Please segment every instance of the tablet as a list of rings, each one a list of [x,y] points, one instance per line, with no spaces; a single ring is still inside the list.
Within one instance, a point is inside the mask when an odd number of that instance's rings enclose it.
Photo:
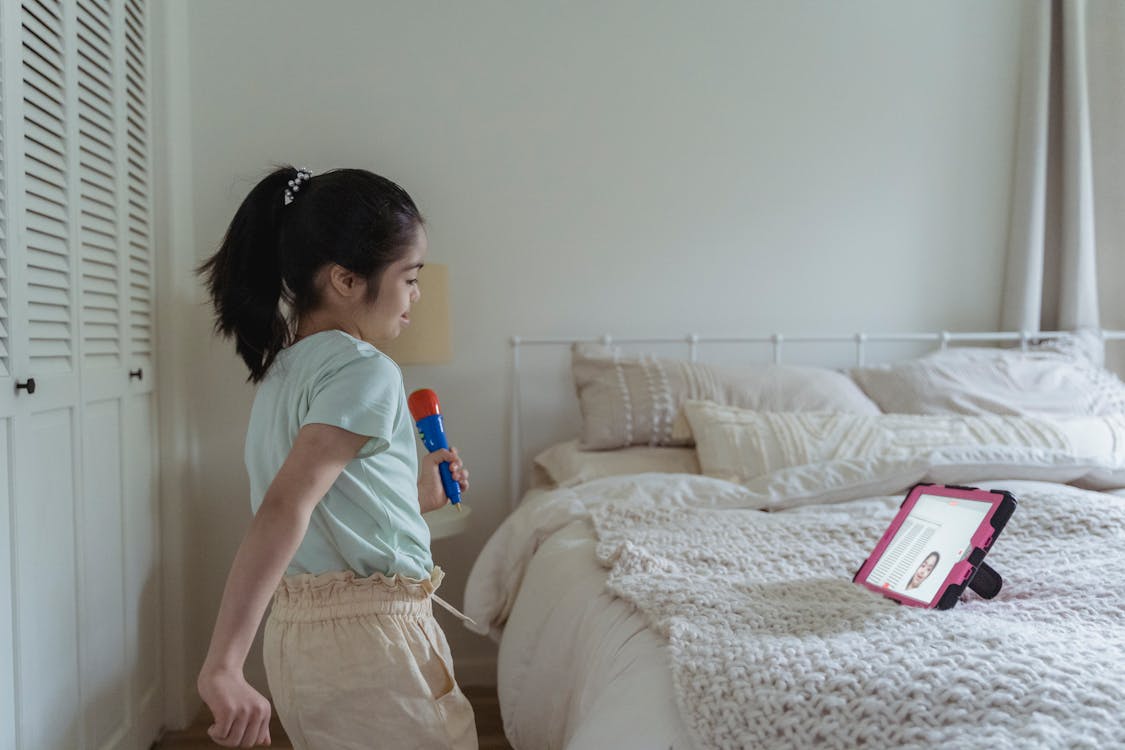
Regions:
[[[906,605],[928,608],[947,609],[955,605],[966,588],[971,588],[986,599],[995,596],[1002,584],[1000,576],[984,563],[984,558],[1018,504],[1011,494],[1002,490],[988,490],[950,485],[918,484],[909,490],[897,514],[871,554],[853,578],[856,583]]]

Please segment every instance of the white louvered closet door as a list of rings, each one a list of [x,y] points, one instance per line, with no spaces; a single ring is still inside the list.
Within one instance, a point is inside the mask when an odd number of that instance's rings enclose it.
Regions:
[[[159,730],[161,696],[158,514],[156,482],[154,365],[146,12],[143,0],[29,0],[2,5],[3,54],[0,64],[4,148],[1,262],[6,270],[0,380],[5,395],[0,398],[0,498],[7,532],[0,539],[6,573],[0,592],[6,606],[0,626],[9,667],[0,688],[0,746],[25,750],[147,748]]]

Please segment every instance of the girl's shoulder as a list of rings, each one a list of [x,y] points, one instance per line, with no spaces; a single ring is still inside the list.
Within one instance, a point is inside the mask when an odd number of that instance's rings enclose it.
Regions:
[[[308,339],[320,338],[316,343],[316,349],[308,351],[308,357],[316,362],[319,378],[331,377],[342,372],[347,372],[355,376],[383,379],[401,380],[401,370],[391,358],[369,343],[336,329],[315,334]],[[299,352],[297,356],[305,356]]]

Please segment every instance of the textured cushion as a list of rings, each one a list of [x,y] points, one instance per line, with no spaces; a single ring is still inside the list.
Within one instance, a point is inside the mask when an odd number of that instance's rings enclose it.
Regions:
[[[588,450],[614,449],[630,445],[685,446],[693,444],[690,429],[681,415],[682,403],[691,398],[750,408],[779,411],[836,411],[863,414],[879,414],[879,409],[847,376],[828,369],[802,366],[762,365],[726,368],[680,360],[660,359],[650,355],[624,354],[617,349],[594,344],[576,344],[572,351],[572,368],[582,415],[580,446]]]
[[[920,359],[899,363],[854,369],[849,372],[857,384],[887,413],[1043,416],[1100,416],[1125,413],[1125,383],[1078,348],[1058,344],[1049,349],[1026,352],[1017,350],[961,348],[936,352]]]
[[[576,439],[554,445],[536,456],[535,465],[543,469],[552,483],[557,486],[570,486],[605,477],[645,473],[675,473],[700,474],[700,468],[695,449],[688,447],[662,447],[634,446],[611,451],[585,451],[580,448]]]
[[[1063,481],[1089,480],[1092,485],[1118,486],[1125,464],[1125,416],[1051,419],[993,415],[977,416],[883,414],[874,416],[834,413],[767,413],[702,402],[686,402],[685,413],[695,437],[697,452],[704,475],[748,484],[774,472],[805,466],[835,465],[858,480],[873,480],[903,470],[912,471],[916,463],[930,467],[943,465],[978,465],[982,476],[1000,476],[1017,467],[1040,467],[1047,471],[1042,478]]]

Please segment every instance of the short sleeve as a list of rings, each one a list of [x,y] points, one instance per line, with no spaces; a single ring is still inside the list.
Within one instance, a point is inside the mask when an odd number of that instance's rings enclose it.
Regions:
[[[300,422],[301,426],[312,423],[329,424],[369,438],[357,454],[357,458],[364,458],[386,450],[393,434],[397,414],[402,404],[402,379],[397,367],[386,358],[362,356],[353,359],[316,379],[310,394],[308,411]]]

